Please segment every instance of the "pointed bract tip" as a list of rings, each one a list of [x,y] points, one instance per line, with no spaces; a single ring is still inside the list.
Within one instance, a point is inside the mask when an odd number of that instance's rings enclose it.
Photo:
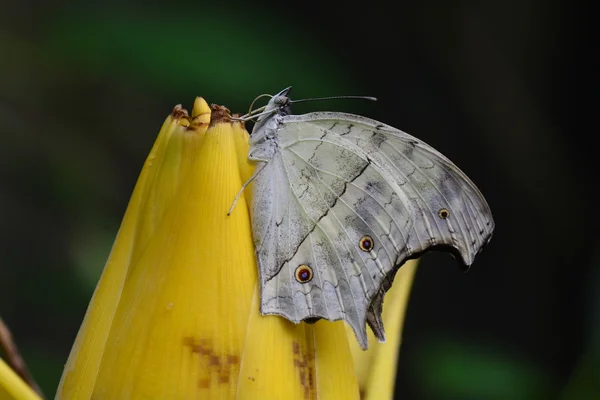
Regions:
[[[204,98],[200,97],[196,97],[193,105],[192,112],[192,117],[196,117],[202,115],[211,114],[211,109],[210,107]]]

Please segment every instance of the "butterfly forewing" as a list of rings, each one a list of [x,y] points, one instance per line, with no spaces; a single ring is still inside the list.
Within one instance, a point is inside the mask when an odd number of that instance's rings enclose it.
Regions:
[[[470,265],[478,251],[485,245],[490,238],[494,227],[492,216],[486,201],[478,189],[462,171],[442,154],[423,142],[397,129],[367,118],[345,113],[318,112],[304,115],[286,117],[286,124],[313,124],[323,129],[328,129],[354,144],[375,160],[378,167],[388,172],[400,187],[399,196],[406,195],[402,200],[413,208],[416,225],[421,244],[427,246],[411,249],[415,252],[423,251],[431,245],[444,245],[455,246],[464,264]],[[439,218],[442,210],[447,210],[446,218]]]

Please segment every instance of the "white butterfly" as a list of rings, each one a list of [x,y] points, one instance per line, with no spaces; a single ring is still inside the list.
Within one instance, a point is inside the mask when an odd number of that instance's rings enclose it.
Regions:
[[[303,321],[312,322],[322,318],[332,321],[344,319],[353,329],[361,348],[368,348],[366,324],[370,326],[379,341],[386,340],[381,316],[383,299],[397,271],[404,262],[432,249],[450,250],[466,266],[470,266],[476,255],[491,238],[494,224],[488,204],[478,189],[464,173],[449,160],[427,144],[395,128],[365,117],[339,112],[317,112],[301,115],[290,115],[290,100],[287,96],[291,88],[287,88],[272,98],[259,115],[250,138],[249,159],[260,164],[254,175],[244,186],[253,181],[252,227],[261,287],[261,313],[280,315],[295,323]]]

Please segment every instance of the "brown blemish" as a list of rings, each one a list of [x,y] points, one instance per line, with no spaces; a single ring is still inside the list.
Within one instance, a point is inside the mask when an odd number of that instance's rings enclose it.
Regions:
[[[292,349],[294,356],[293,365],[298,371],[298,375],[299,383],[302,385],[305,399],[309,399],[314,392],[314,353],[310,352],[305,352],[305,350],[300,347],[299,343],[293,341],[292,345]]]
[[[307,387],[306,381],[307,381],[306,377],[306,373],[304,371],[300,371],[299,376],[300,381],[301,385],[305,388]]]
[[[217,104],[211,104],[211,120],[209,126],[213,126],[217,123],[228,123],[232,122],[231,117],[230,110],[223,106],[215,105]]]
[[[253,382],[255,381],[255,378],[251,376],[249,376],[248,379]]]
[[[240,360],[239,356],[235,355],[228,355],[227,358],[227,363],[230,364],[239,364]]]
[[[205,389],[210,387],[211,386],[211,382],[210,379],[204,378],[198,380],[198,387],[201,388]]]
[[[183,109],[181,104],[179,104],[175,106],[171,114],[172,117],[177,119],[186,118],[188,117],[188,111],[185,109]]]
[[[294,366],[300,368],[306,368],[308,365],[309,364],[305,361],[307,360],[301,360],[295,359],[294,362]]]
[[[208,347],[211,347],[208,341],[206,340],[195,341],[193,337],[185,337],[183,340],[184,345],[189,346],[193,353],[197,353],[202,356],[210,355],[213,351]]]
[[[209,125],[209,123],[205,122],[204,121],[204,115],[201,114],[191,119],[190,123],[188,127],[189,130],[197,130],[202,127]]]
[[[196,339],[192,337],[184,337],[182,340],[184,346],[188,347],[193,354],[198,354],[201,368],[206,370],[209,374],[209,378],[203,378],[198,381],[199,388],[209,388],[213,374],[216,378],[218,383],[222,384],[229,383],[231,376],[239,373],[239,367],[240,357],[235,354],[230,354],[220,355],[214,352],[212,341],[205,339]]]

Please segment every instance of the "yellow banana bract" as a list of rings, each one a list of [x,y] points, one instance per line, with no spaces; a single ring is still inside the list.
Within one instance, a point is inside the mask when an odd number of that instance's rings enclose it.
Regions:
[[[0,400],[41,400],[41,398],[32,390],[30,386],[26,383],[6,364],[2,358],[0,358]]]
[[[410,260],[398,270],[392,286],[387,293],[383,305],[382,318],[385,324],[386,336],[386,343],[378,343],[372,332],[368,329],[369,347],[368,351],[362,351],[354,338],[354,333],[350,327],[346,325],[346,329],[350,344],[362,400],[393,399],[394,393],[398,355],[402,339],[402,330],[412,284],[419,260]]]
[[[66,364],[56,398],[65,399],[358,399],[359,391],[349,345],[342,322],[320,321],[313,325],[295,324],[277,316],[261,316],[259,312],[259,291],[247,200],[242,196],[231,216],[226,215],[234,197],[254,168],[247,160],[248,134],[240,123],[231,121],[225,108],[215,106],[211,109],[203,99],[197,97],[191,116],[179,106],[166,120],[141,172],[110,255]]]

